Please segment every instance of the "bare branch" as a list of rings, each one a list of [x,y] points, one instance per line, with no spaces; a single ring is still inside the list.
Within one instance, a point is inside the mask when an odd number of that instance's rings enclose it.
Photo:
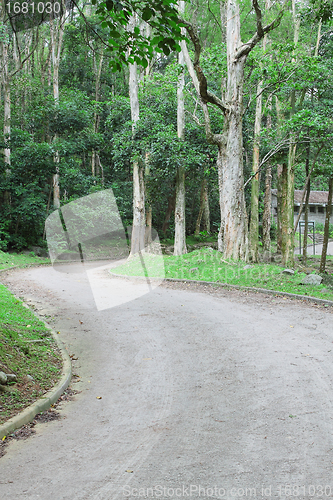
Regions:
[[[196,115],[194,114],[196,113],[191,113],[187,110],[184,111],[191,116],[191,117],[196,123],[199,127],[203,128],[205,125],[202,123],[200,121]]]
[[[199,88],[199,94],[203,103],[205,104],[209,103],[213,104],[219,108],[224,112],[228,111],[227,105],[219,98],[214,94],[208,90],[207,85],[207,80],[200,66],[200,62],[201,46],[198,34],[196,28],[192,24],[187,21],[181,20],[184,24],[194,46],[194,57],[193,66],[196,73],[198,85],[197,93]],[[194,81],[195,87],[196,85]]]
[[[20,64],[19,68],[14,71],[10,76],[9,78],[11,79],[22,69],[24,64],[32,55],[36,49],[38,45],[39,39],[39,31],[37,27],[36,34],[36,40],[34,45],[32,49],[22,61],[21,58],[21,53],[19,49],[19,54]],[[16,32],[15,35],[16,37]]]
[[[253,7],[255,11],[257,20],[257,31],[253,37],[246,43],[241,46],[237,51],[235,58],[236,61],[242,57],[248,55],[249,53],[257,44],[263,37],[267,33],[268,33],[278,27],[284,14],[284,10],[286,3],[290,0],[286,0],[283,5],[283,6],[274,20],[270,24],[263,27],[262,24],[262,13],[257,0],[252,0]]]
[[[266,154],[260,163],[258,168],[256,172],[252,173],[250,177],[248,179],[244,184],[244,189],[251,181],[262,169],[265,164],[277,153],[284,147],[289,145],[290,143],[289,138],[285,139],[284,137],[279,143],[275,145],[275,147]]]

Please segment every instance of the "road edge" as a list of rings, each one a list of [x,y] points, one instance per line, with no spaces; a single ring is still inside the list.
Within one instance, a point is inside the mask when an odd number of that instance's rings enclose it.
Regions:
[[[196,280],[183,279],[169,278],[163,278],[163,281],[170,282],[192,283],[202,285],[212,285],[218,287],[234,289],[244,291],[249,291],[253,292],[285,297],[326,305],[333,307],[333,301],[318,298],[311,296],[296,294],[269,289],[252,287],[248,287],[240,285],[235,285],[226,283]],[[143,277],[122,275],[117,274],[109,270],[110,274],[116,277],[124,278],[145,279],[147,278]],[[150,281],[157,280],[161,280],[161,278],[148,277]]]
[[[0,426],[0,440],[9,435],[22,426],[31,422],[37,414],[49,409],[51,405],[55,403],[67,388],[69,386],[72,376],[72,367],[71,360],[64,344],[58,337],[55,331],[25,303],[21,301],[23,305],[31,311],[39,320],[43,322],[45,326],[51,333],[61,353],[62,359],[62,371],[59,382],[44,395],[17,415],[13,417]]]

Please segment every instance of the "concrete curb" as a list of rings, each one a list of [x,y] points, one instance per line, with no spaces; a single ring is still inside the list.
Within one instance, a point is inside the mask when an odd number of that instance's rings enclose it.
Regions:
[[[202,285],[212,285],[223,288],[241,290],[267,294],[301,300],[326,305],[333,306],[333,301],[318,298],[304,295],[295,294],[268,289],[252,287],[248,287],[239,285],[234,285],[226,283],[215,282],[195,280],[191,280],[171,278],[164,278],[163,281],[170,282],[192,283]],[[116,277],[125,278],[146,279],[145,277],[129,276],[116,274],[109,270],[110,274]],[[149,281],[156,280],[161,280],[161,278],[157,278],[149,277]]]
[[[261,293],[269,294],[277,296],[287,297],[292,299],[305,300],[305,301],[318,303],[320,304],[333,306],[333,301],[318,298],[304,295],[295,294],[268,289],[235,285],[224,283],[213,282],[193,280],[185,280],[169,278],[164,278],[166,279],[163,281],[193,283],[207,285],[212,285],[219,286],[224,288],[228,288],[254,292]]]
[[[72,367],[70,358],[62,341],[58,337],[55,331],[41,318],[34,311],[30,309],[28,305],[21,301],[23,305],[31,311],[39,320],[43,322],[46,328],[51,332],[54,339],[61,352],[63,363],[61,378],[58,383],[36,402],[26,408],[19,414],[9,420],[0,426],[0,439],[11,434],[15,430],[30,422],[34,419],[35,415],[46,410],[59,399],[59,398],[69,385],[72,377]]]

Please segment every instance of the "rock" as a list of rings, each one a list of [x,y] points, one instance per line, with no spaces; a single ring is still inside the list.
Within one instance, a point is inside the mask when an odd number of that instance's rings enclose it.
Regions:
[[[313,274],[309,274],[302,280],[300,284],[305,285],[320,285],[322,281],[322,277],[319,275]]]
[[[7,374],[7,382],[16,382],[17,380],[17,376],[14,374]]]
[[[245,265],[243,268],[243,270],[245,270],[253,268],[255,266],[249,265]]]
[[[191,268],[190,271],[191,273],[199,270],[199,268],[197,267],[193,268]]]
[[[26,378],[30,381],[34,381],[33,377],[31,375],[27,375]]]
[[[7,382],[7,376],[4,372],[0,371],[0,384],[6,384]]]
[[[282,272],[282,273],[290,275],[294,275],[295,273],[295,271],[291,269],[284,269]]]
[[[329,289],[325,288],[324,288],[319,292],[322,293],[328,293],[331,291]]]

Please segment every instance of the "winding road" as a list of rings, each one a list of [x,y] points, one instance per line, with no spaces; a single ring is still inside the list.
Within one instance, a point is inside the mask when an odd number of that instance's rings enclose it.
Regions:
[[[60,420],[35,425],[36,433],[25,441],[12,441],[0,461],[0,500],[105,500],[145,498],[194,498],[221,498],[227,500],[246,498],[270,498],[325,499],[333,496],[333,309],[277,297],[193,284],[164,283],[151,292],[112,308],[97,310],[86,273],[60,272],[50,267],[13,270],[0,278],[15,294],[22,297],[58,331],[71,354],[78,358],[74,365],[77,382],[71,386],[79,392],[72,401],[62,405]],[[104,273],[103,280],[112,280]]]

